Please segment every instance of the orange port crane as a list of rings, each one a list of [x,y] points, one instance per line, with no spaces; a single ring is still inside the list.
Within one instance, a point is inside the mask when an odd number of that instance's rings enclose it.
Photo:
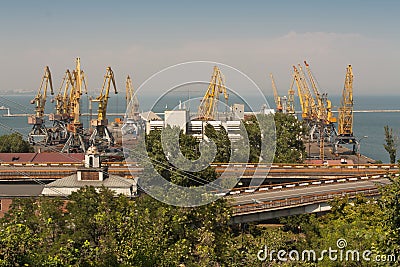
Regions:
[[[80,99],[83,92],[81,87],[84,85],[86,95],[87,93],[87,89],[85,76],[83,70],[81,70],[80,58],[77,58],[75,71],[73,72],[73,76],[74,86],[72,86],[72,90],[70,91],[69,102],[66,109],[69,109],[71,120],[67,125],[67,129],[69,136],[67,141],[61,151],[64,152],[80,151],[85,152],[87,148],[83,139],[83,125],[80,120]]]
[[[47,65],[44,70],[44,74],[42,78],[41,84],[35,97],[30,103],[35,104],[35,115],[28,117],[28,124],[33,125],[32,129],[28,135],[29,141],[31,144],[42,143],[47,144],[49,141],[49,135],[47,129],[44,124],[44,116],[45,106],[47,98],[47,88],[50,87],[50,92],[52,96],[54,94],[53,89],[51,74],[50,70]]]
[[[198,116],[197,114],[198,119],[205,121],[211,120],[215,120],[218,114],[218,110],[219,94],[223,93],[226,105],[228,101],[228,95],[226,87],[224,78],[220,70],[217,66],[214,66],[213,73],[207,91],[202,100],[198,109]]]
[[[270,73],[270,77],[273,90],[275,105],[276,103],[276,111],[278,112],[282,112],[283,110],[281,98],[278,93],[274,79],[272,73]]]
[[[117,94],[116,84],[113,71],[112,71],[111,67],[107,67],[106,72],[101,90],[100,95],[94,99],[90,101],[98,103],[98,112],[97,119],[91,120],[91,125],[95,127],[89,139],[89,143],[95,144],[98,138],[101,141],[105,139],[109,145],[114,145],[114,139],[111,133],[107,127],[108,123],[108,119],[106,118],[107,112],[107,108],[109,96],[109,92],[112,84],[115,94]]]

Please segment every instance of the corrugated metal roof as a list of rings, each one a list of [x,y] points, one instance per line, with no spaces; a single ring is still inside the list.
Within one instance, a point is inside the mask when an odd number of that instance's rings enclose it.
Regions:
[[[96,180],[78,180],[77,174],[69,176],[45,185],[41,193],[41,194],[47,196],[67,196],[83,187],[88,186],[92,186],[96,188],[99,188],[103,186],[113,191],[117,194],[123,194],[129,196],[135,195],[137,191],[137,184],[136,179],[128,179],[120,177],[121,176],[111,175],[102,181]]]
[[[73,175],[60,179],[46,185],[45,188],[56,187],[81,187],[90,186],[99,187],[104,186],[110,188],[128,188],[132,186],[132,185],[136,185],[136,181],[133,179],[128,179],[115,175],[111,175],[107,178],[102,181],[94,180],[77,180],[77,174],[73,174]]]

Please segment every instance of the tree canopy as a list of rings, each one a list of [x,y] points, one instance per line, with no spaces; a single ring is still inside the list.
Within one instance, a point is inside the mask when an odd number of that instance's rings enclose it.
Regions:
[[[396,162],[397,146],[396,139],[394,135],[393,134],[393,129],[387,125],[384,127],[385,135],[385,142],[384,147],[387,152],[388,152],[390,159],[390,163],[393,164]]]
[[[271,158],[267,155],[271,155],[274,153],[273,161],[276,163],[302,163],[306,156],[305,146],[302,138],[306,133],[306,128],[303,122],[298,120],[293,115],[280,113],[277,113],[273,115],[260,115],[251,117],[245,121],[245,127],[248,135],[250,146],[250,157],[249,162],[256,162],[263,161],[263,158]],[[267,156],[260,155],[262,143],[267,146],[264,150]],[[272,118],[275,124],[275,129],[272,125],[268,125]],[[265,125],[262,132],[259,126],[260,122]],[[275,141],[275,146],[270,145]],[[271,151],[274,147],[276,151]],[[264,142],[262,142],[262,138],[264,138]]]
[[[72,194],[64,207],[64,199],[53,198],[25,199],[16,200],[13,204],[11,210],[0,222],[0,266],[178,266],[181,262],[191,266],[206,266],[211,262],[225,262],[226,247],[225,243],[229,235],[228,227],[229,211],[224,200],[219,200],[208,205],[196,208],[180,208],[164,204],[147,196],[140,197],[132,201],[122,195],[116,196],[106,188],[97,191],[92,187],[86,187]]]
[[[32,146],[30,145],[28,141],[24,140],[21,134],[17,133],[11,133],[13,134],[9,134],[0,136],[0,152],[3,153],[22,153],[33,152],[34,150]]]

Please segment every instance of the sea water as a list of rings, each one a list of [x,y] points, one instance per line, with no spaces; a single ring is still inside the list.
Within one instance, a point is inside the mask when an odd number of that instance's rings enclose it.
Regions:
[[[371,158],[385,162],[389,162],[389,157],[383,146],[385,142],[384,130],[384,126],[387,125],[392,128],[396,137],[400,136],[400,112],[354,112],[354,133],[357,139],[361,139],[361,153]],[[140,111],[146,111],[151,110],[157,113],[161,113],[167,109],[173,109],[178,107],[180,103],[194,113],[196,112],[201,99],[203,95],[189,92],[179,92],[163,96],[155,95],[139,96],[140,107]],[[358,96],[354,95],[354,111],[395,110],[400,110],[400,96]],[[10,109],[10,114],[34,114],[34,105],[30,103],[34,96],[32,95],[0,95],[0,106],[4,106]],[[1,115],[7,114],[7,110],[1,110],[0,113],[0,135],[17,131],[26,137],[33,126],[27,124],[27,117],[7,117]],[[246,96],[242,97],[234,96],[229,96],[229,105],[236,102],[247,102],[246,111],[252,110],[259,111],[265,102],[264,98],[257,96]],[[108,112],[113,113],[125,113],[126,102],[124,94],[114,95],[110,93],[110,97],[108,107]],[[88,113],[88,96],[82,94],[81,113]],[[330,97],[334,112],[340,104],[340,96]],[[49,97],[46,103],[46,113],[54,113],[54,103],[51,103],[51,97]],[[81,121],[86,128],[89,124],[89,116],[82,116]],[[273,97],[265,97],[271,108],[274,108]],[[93,118],[95,118],[97,113],[97,104],[93,103]],[[110,116],[108,121],[113,121],[116,116]],[[51,122],[46,121],[46,125],[51,127]],[[296,102],[296,110],[299,110],[299,104]],[[222,97],[221,102],[225,102]],[[334,113],[335,117],[339,114]]]

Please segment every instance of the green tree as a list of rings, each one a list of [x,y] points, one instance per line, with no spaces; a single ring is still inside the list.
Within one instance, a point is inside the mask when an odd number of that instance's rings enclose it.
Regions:
[[[230,236],[228,223],[230,216],[228,204],[224,199],[196,208],[183,208],[167,205],[145,195],[133,200],[121,195],[116,197],[110,190],[103,188],[97,190],[92,187],[85,187],[72,194],[65,208],[62,200],[58,199],[45,198],[16,200],[7,216],[0,220],[0,266],[164,266],[177,266],[182,263],[188,266],[206,266],[214,264],[224,265],[227,260],[227,243]]]
[[[306,155],[304,143],[302,137],[304,136],[306,129],[302,121],[297,120],[294,116],[287,114],[277,113],[273,115],[260,115],[256,117],[254,115],[245,121],[246,130],[248,135],[250,148],[250,162],[258,162],[263,159],[272,159],[273,152],[275,152],[273,159],[274,162],[279,163],[302,163],[304,160]],[[264,145],[263,150],[266,155],[260,155],[262,146]],[[258,124],[262,123],[263,132],[262,133]],[[273,119],[275,123],[275,127],[271,124]],[[276,145],[271,145],[276,141]],[[271,150],[275,147],[275,151]]]
[[[20,153],[33,152],[34,150],[32,146],[30,145],[28,141],[23,140],[23,138],[21,134],[17,133],[11,133],[13,134],[4,135],[0,136],[0,152],[3,153]]]
[[[393,164],[396,162],[397,145],[396,142],[395,137],[393,134],[393,129],[386,125],[385,127],[384,125],[385,137],[385,141],[386,143],[384,145],[385,150],[388,152],[390,159],[390,163]]]
[[[0,222],[0,266],[22,266],[25,264],[36,266],[41,265],[43,260],[47,259],[47,255],[41,252],[46,250],[50,255],[54,250],[59,251],[58,243],[65,230],[65,221],[63,217],[62,206],[62,201],[56,198],[28,198],[24,199],[14,199],[11,209]],[[12,264],[7,263],[11,260]]]
[[[382,188],[382,196],[379,200],[378,204],[382,211],[382,215],[381,219],[385,230],[380,241],[379,247],[381,252],[388,254],[394,253],[395,255],[399,255],[400,251],[400,181],[399,177],[391,176],[390,179],[391,183],[383,187]]]
[[[279,113],[275,113],[276,137],[276,150],[275,155],[274,162],[281,163],[302,163],[306,156],[305,146],[303,140],[305,133],[306,128],[303,122],[298,120],[297,118],[289,114]]]
[[[227,133],[223,127],[218,131],[211,125],[207,124],[205,128],[205,135],[215,143],[217,150],[216,157],[215,155],[214,162],[229,162],[231,157],[231,142],[228,137]]]
[[[215,180],[217,176],[213,167],[209,166],[209,162],[213,159],[208,155],[202,155],[199,147],[199,142],[192,136],[184,134],[180,131],[178,127],[173,128],[168,127],[161,131],[151,131],[146,137],[146,149],[151,161],[151,165],[146,160],[142,162],[145,170],[143,176],[142,182],[146,179],[147,183],[152,184],[152,178],[154,175],[152,166],[154,166],[155,171],[167,180],[175,184],[186,187],[202,185],[211,181]],[[178,167],[171,163],[172,156],[178,158],[177,163],[186,168]],[[170,144],[170,140],[174,140],[175,135],[179,137],[179,146],[175,146],[174,143]],[[189,170],[198,168],[199,166],[206,166],[206,168],[199,168],[202,171],[193,172],[182,170],[183,169]],[[162,135],[166,135],[165,145],[169,148],[167,152],[165,152],[162,139]],[[219,157],[227,157],[225,150],[220,150]],[[197,162],[195,161],[203,156],[202,161]]]

